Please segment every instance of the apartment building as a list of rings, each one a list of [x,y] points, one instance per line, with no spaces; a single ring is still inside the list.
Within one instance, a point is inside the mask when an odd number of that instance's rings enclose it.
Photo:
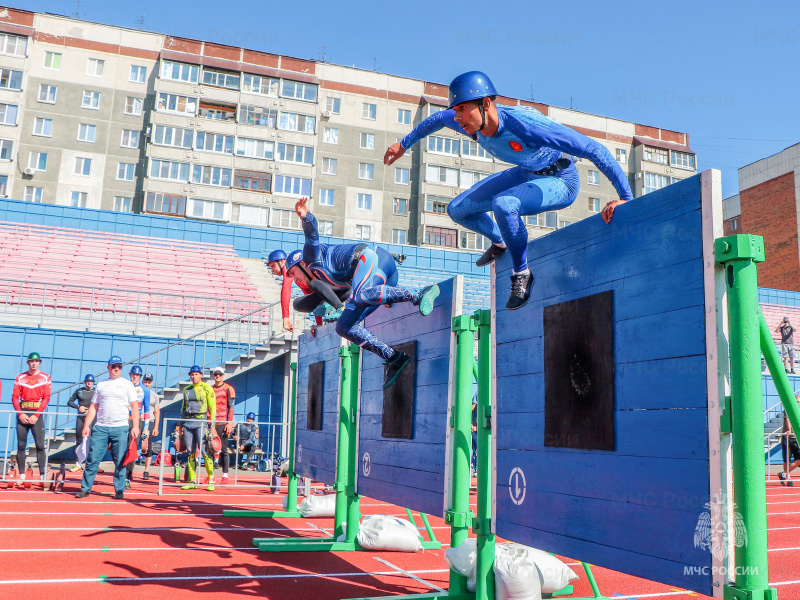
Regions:
[[[9,9],[0,12],[0,195],[30,201],[299,230],[293,205],[300,196],[310,196],[323,234],[366,240],[474,250],[484,249],[487,240],[454,224],[447,215],[447,203],[476,182],[510,166],[487,155],[475,142],[446,129],[427,138],[389,167],[383,165],[384,150],[432,113],[446,108],[448,87],[440,84],[253,50],[92,23],[60,16]],[[636,197],[696,173],[696,161],[686,134],[506,97],[498,97],[500,104],[530,106],[606,145],[628,175]],[[532,238],[597,213],[616,194],[610,183],[589,161],[577,162],[582,184],[578,200],[567,209],[526,218]]]

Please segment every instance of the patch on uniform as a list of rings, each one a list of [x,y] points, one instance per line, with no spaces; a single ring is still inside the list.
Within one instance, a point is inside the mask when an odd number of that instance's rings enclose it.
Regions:
[[[509,145],[514,152],[521,152],[523,149],[520,143],[519,143],[515,141],[511,141],[510,140]]]

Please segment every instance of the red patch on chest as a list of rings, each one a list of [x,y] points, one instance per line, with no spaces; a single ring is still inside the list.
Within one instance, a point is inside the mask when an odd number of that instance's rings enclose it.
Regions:
[[[515,141],[511,141],[510,140],[509,145],[514,152],[520,152],[523,150],[522,145]]]

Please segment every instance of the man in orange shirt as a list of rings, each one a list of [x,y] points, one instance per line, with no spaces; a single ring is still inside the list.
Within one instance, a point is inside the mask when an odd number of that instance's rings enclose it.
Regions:
[[[234,417],[235,391],[233,387],[224,381],[225,372],[220,366],[211,371],[215,382],[211,387],[214,391],[216,399],[216,423],[215,428],[222,443],[219,462],[222,469],[222,485],[226,485],[228,481],[228,476],[230,459],[228,449],[228,438],[234,427],[233,421]]]
[[[50,399],[51,391],[51,381],[49,375],[39,370],[41,358],[37,352],[31,352],[27,361],[29,369],[16,377],[12,395],[12,401],[17,414],[17,436],[18,440],[17,463],[20,474],[20,482],[25,479],[25,472],[28,434],[32,433],[35,441],[37,460],[41,481],[45,478],[46,467],[45,444],[45,427],[41,417]]]

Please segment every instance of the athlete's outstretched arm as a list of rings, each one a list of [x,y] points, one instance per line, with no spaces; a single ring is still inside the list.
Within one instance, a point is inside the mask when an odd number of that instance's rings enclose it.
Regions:
[[[447,127],[465,135],[468,135],[454,119],[455,111],[451,109],[439,111],[425,119],[400,141],[394,144],[387,149],[384,158],[384,164],[389,165],[403,155],[406,150],[425,137],[445,127]]]
[[[316,218],[309,210],[307,206],[308,198],[301,198],[296,204],[295,209],[297,214],[301,221],[305,240],[303,251],[303,260],[307,266],[317,261],[319,256],[319,236]]]

